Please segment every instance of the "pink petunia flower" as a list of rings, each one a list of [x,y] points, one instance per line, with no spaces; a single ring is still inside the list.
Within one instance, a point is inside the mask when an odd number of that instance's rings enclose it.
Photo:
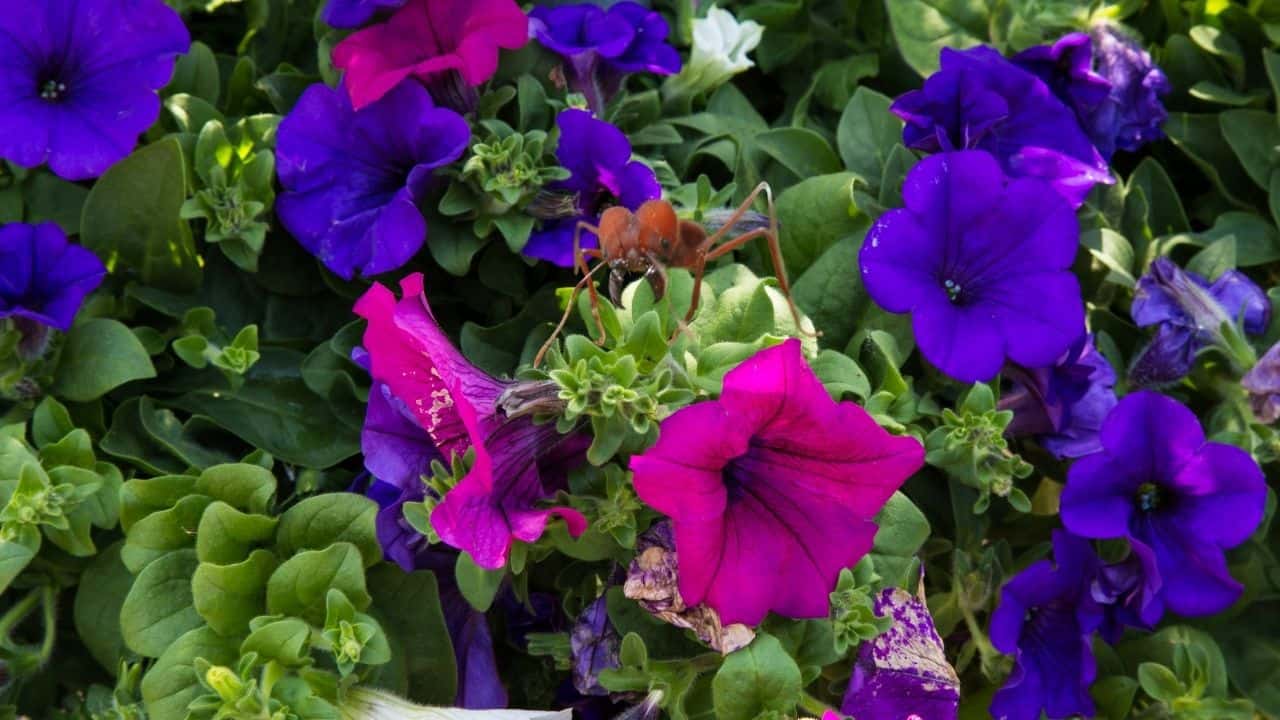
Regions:
[[[488,80],[497,69],[499,48],[518,49],[528,41],[528,19],[513,0],[410,0],[385,21],[367,27],[346,38],[333,49],[334,66],[345,71],[345,81],[354,107],[358,110],[376,101],[406,78],[413,77],[425,82],[455,70],[468,85],[477,86]]]
[[[770,610],[794,618],[826,617],[830,593],[842,568],[853,566],[870,550],[877,527],[872,518],[901,484],[923,464],[923,447],[913,438],[891,436],[856,404],[833,401],[802,357],[799,340],[762,350],[726,375],[721,398],[688,406],[663,421],[658,443],[630,462],[639,498],[672,518],[679,565],[679,590],[687,605],[705,604],[718,611],[724,623],[758,624]]]
[[[582,459],[589,440],[578,433],[562,436],[552,423],[537,424],[525,413],[508,414],[503,398],[508,391],[518,387],[525,410],[541,402],[555,402],[555,384],[531,384],[495,379],[466,360],[436,323],[423,291],[422,275],[414,273],[401,281],[402,296],[398,301],[387,287],[375,283],[355,305],[355,312],[370,323],[363,338],[374,380],[385,384],[404,405],[446,458],[473,447],[476,459],[468,475],[443,498],[430,517],[433,527],[445,543],[470,553],[479,566],[495,569],[505,565],[513,539],[530,542],[539,538],[552,514],[562,517],[575,537],[586,529],[586,519],[573,509],[541,507],[542,502],[553,494],[568,467]]]

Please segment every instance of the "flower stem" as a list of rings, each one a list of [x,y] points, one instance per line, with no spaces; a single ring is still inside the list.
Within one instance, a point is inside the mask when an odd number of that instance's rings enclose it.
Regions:
[[[820,718],[828,711],[834,710],[825,703],[819,700],[808,693],[802,693],[799,704],[800,708],[811,715],[816,718]]]
[[[32,590],[4,614],[0,619],[0,641],[7,641],[9,635],[15,627],[23,621],[35,608],[41,598],[41,587]]]

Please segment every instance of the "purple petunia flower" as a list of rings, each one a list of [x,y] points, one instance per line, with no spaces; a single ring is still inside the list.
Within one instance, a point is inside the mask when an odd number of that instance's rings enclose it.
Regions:
[[[583,695],[608,695],[609,691],[599,683],[599,672],[608,669],[615,669],[621,667],[619,657],[621,639],[610,620],[607,610],[607,597],[602,595],[588,606],[575,621],[570,636],[573,684],[576,690]]]
[[[906,207],[883,214],[868,232],[859,254],[862,279],[871,299],[888,312],[912,314],[913,327],[922,355],[948,375],[964,382],[985,381],[995,376],[1007,359],[1025,367],[1049,366],[1065,353],[1084,331],[1084,311],[1078,281],[1070,270],[1078,246],[1078,225],[1073,209],[1042,180],[1030,178],[1007,179],[993,156],[980,150],[936,154],[921,161],[908,174],[902,191]]]
[[[1256,418],[1264,424],[1271,424],[1280,418],[1280,342],[1270,348],[1246,374],[1240,383],[1249,394],[1250,405]]]
[[[170,80],[177,55],[187,52],[191,39],[179,16],[161,0],[43,0],[6,3],[0,17],[0,156],[28,169],[46,162],[54,173],[70,181],[96,177],[132,151],[140,134],[158,118],[161,104],[156,92]]]
[[[1140,386],[1172,382],[1186,375],[1192,369],[1197,351],[1212,344],[1224,345],[1222,326],[1243,320],[1243,331],[1255,335],[1264,332],[1269,324],[1271,308],[1267,296],[1251,279],[1236,270],[1227,270],[1213,284],[1197,274],[1183,270],[1167,257],[1158,257],[1138,282],[1130,312],[1138,327],[1159,326],[1155,337],[1135,360],[1130,372],[1131,381]]]
[[[1168,79],[1136,41],[1110,23],[1102,22],[1094,25],[1089,34],[1072,32],[1053,44],[1029,48],[1013,58],[1014,62],[1041,78],[1066,105],[1073,109],[1081,125],[1103,157],[1109,159],[1117,149],[1133,152],[1146,143],[1163,137],[1162,125],[1168,116],[1160,98],[1172,89]]]
[[[1055,95],[1082,118],[1095,108],[1107,98],[1112,88],[1111,83],[1093,70],[1094,57],[1092,42],[1088,34],[1081,32],[1073,32],[1063,36],[1051,45],[1041,45],[1028,48],[1012,58],[1014,63],[1037,76],[1048,85]]]
[[[307,89],[280,125],[276,152],[280,181],[285,190],[275,203],[282,222],[300,243],[334,273],[349,281],[357,272],[369,277],[394,270],[408,262],[422,247],[427,234],[426,222],[417,205],[433,184],[435,170],[461,157],[471,137],[467,122],[455,112],[434,106],[428,91],[416,83],[407,81],[362,111],[354,111],[344,91],[317,84]]]
[[[545,260],[564,267],[573,266],[573,242],[575,229],[580,221],[596,224],[605,208],[616,203],[636,211],[645,201],[661,197],[661,188],[652,169],[643,163],[631,160],[631,146],[625,135],[615,126],[595,118],[588,112],[577,109],[569,109],[560,113],[557,119],[560,137],[556,152],[560,164],[572,172],[568,179],[554,184],[550,190],[574,195],[571,216],[546,222],[541,229],[533,233],[523,251],[525,255]],[[599,246],[595,234],[583,232],[581,239],[583,248]]]
[[[990,639],[997,650],[1014,655],[1015,667],[1005,684],[994,696],[989,710],[996,720],[1039,720],[1042,712],[1050,718],[1065,718],[1077,715],[1092,716],[1095,708],[1088,690],[1097,673],[1089,635],[1102,623],[1102,610],[1090,594],[1090,585],[1097,572],[1098,560],[1088,542],[1062,531],[1053,533],[1054,561],[1042,560],[1035,562],[1005,584],[999,605],[991,616]]]
[[[890,436],[857,404],[833,401],[804,360],[798,339],[757,352],[726,375],[720,399],[686,406],[663,421],[657,444],[631,459],[635,490],[642,500],[672,518],[679,569],[679,591],[685,605],[704,603],[718,612],[723,623],[758,624],[770,610],[789,617],[826,617],[831,593],[841,569],[853,566],[870,548],[877,527],[872,519],[896,489],[923,464],[923,448],[914,438]]]
[[[928,152],[979,149],[992,153],[1010,178],[1034,177],[1045,181],[1077,208],[1095,183],[1114,183],[1106,162],[1081,129],[1074,114],[1039,78],[1009,61],[992,48],[983,46],[966,50],[942,49],[940,70],[927,78],[922,89],[902,94],[890,109],[905,121],[903,143],[910,147]]]
[[[1092,335],[1081,336],[1054,365],[1042,368],[1028,368],[1013,364],[1006,367],[1005,376],[1012,380],[1013,388],[999,400],[1000,409],[1014,411],[1014,417],[1006,431],[1011,436],[1035,436],[1043,447],[1058,458],[1080,457],[1101,450],[1099,433],[1103,420],[1117,402],[1114,390],[1116,379],[1114,369],[1095,347]]]
[[[375,381],[385,383],[447,458],[473,448],[476,460],[467,476],[443,498],[430,517],[433,527],[445,543],[469,553],[479,566],[497,569],[505,564],[513,539],[531,542],[539,538],[552,514],[561,516],[575,537],[585,529],[585,518],[573,509],[540,507],[564,480],[565,469],[581,460],[589,440],[578,433],[562,436],[552,423],[534,424],[531,415],[540,409],[538,402],[556,403],[554,383],[528,385],[495,379],[467,361],[437,325],[423,293],[421,274],[414,274],[401,281],[402,297],[399,302],[388,288],[375,283],[357,303],[354,311],[370,322],[364,338]],[[509,415],[501,399],[514,389],[531,390],[514,416]]]
[[[349,29],[361,27],[381,13],[396,9],[404,5],[408,0],[329,0],[325,8],[323,18],[326,23],[336,28]]]
[[[878,616],[890,616],[895,624],[874,639],[861,645],[840,710],[842,714],[856,718],[917,718],[921,720],[956,720],[959,702],[959,678],[945,657],[943,643],[936,630],[926,605],[900,588],[886,588],[875,598],[874,611]]]
[[[1081,459],[1071,467],[1061,498],[1061,518],[1069,531],[1089,538],[1128,538],[1133,547],[1144,546],[1153,551],[1161,580],[1160,594],[1167,608],[1182,615],[1207,615],[1226,609],[1238,598],[1243,588],[1229,574],[1223,551],[1244,542],[1262,520],[1267,490],[1261,469],[1247,452],[1229,445],[1207,441],[1195,414],[1177,401],[1150,391],[1141,391],[1124,397],[1104,422],[1101,435],[1104,450]]]
[[[667,40],[669,28],[661,14],[629,0],[624,0],[605,9],[590,3],[533,8],[529,16],[531,34],[544,46],[562,56],[566,60],[567,77],[573,89],[583,94],[593,112],[602,113],[606,102],[616,93],[627,73],[642,72],[670,75],[680,71],[681,57]]]
[[[1168,114],[1160,98],[1172,90],[1172,86],[1165,74],[1154,63],[1149,53],[1133,38],[1113,24],[1105,21],[1094,24],[1090,31],[1094,52],[1094,65],[1097,73],[1111,83],[1111,91],[1106,99],[1085,116],[1084,125],[1104,157],[1110,157],[1116,150],[1135,151],[1145,144],[1165,137],[1162,128]]]
[[[106,274],[106,268],[97,255],[87,249],[69,242],[63,231],[53,222],[37,224],[13,223],[0,227],[0,318],[11,317],[20,318],[64,331],[69,330],[76,314],[87,295],[100,285]]]
[[[1104,614],[1098,633],[1108,642],[1114,644],[1119,641],[1126,627],[1134,627],[1151,631],[1164,613],[1164,601],[1160,594],[1162,583],[1153,550],[1140,543],[1132,543],[1129,554],[1124,560],[1102,566],[1090,586],[1090,594],[1102,609]]]

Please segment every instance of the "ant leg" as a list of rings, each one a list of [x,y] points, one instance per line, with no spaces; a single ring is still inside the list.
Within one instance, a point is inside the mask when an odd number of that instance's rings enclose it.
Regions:
[[[600,228],[585,221],[580,221],[575,225],[574,236],[574,256],[577,269],[589,276],[591,272],[588,268],[585,257],[589,255],[603,259],[603,252],[595,249],[582,249],[581,244],[581,233],[584,229],[598,235]],[[601,347],[606,343],[607,335],[599,308],[600,299],[594,283],[587,283],[589,294],[591,311],[598,330],[598,336],[594,342]]]
[[[703,246],[708,249],[707,260],[713,260],[741,246],[748,241],[762,236],[768,239],[771,259],[780,288],[786,299],[798,331],[807,336],[820,337],[820,332],[809,333],[803,330],[801,324],[801,316],[792,296],[790,285],[781,251],[775,203],[769,185],[762,181],[746,198],[743,203],[730,217],[724,226],[706,240]],[[719,247],[712,249],[713,245],[723,239],[761,193],[765,195],[768,208],[769,226],[767,230],[759,229],[751,231],[729,241]]]
[[[567,307],[555,329],[541,347],[534,359],[533,368],[539,367],[546,354],[558,336],[563,330],[567,323],[568,319],[574,310],[577,298],[584,285],[591,286],[594,273],[605,265],[601,263],[590,269],[582,279],[575,286],[571,294]]]

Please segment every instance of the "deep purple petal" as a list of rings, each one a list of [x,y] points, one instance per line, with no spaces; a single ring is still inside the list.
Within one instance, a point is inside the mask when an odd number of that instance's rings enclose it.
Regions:
[[[323,16],[326,23],[334,27],[346,29],[359,27],[370,21],[376,15],[382,12],[395,9],[402,6],[407,0],[328,0]]]
[[[317,84],[308,89],[280,126],[277,151],[278,173],[285,191],[277,201],[277,213],[288,230],[335,273],[348,279],[358,273],[371,276],[401,267],[423,246],[427,226],[416,206],[429,187],[431,171],[460,158],[469,140],[469,129],[462,117],[451,111],[434,107],[428,92],[418,84],[407,81],[362,111],[354,112],[344,92]]]
[[[19,316],[65,331],[71,328],[74,317],[87,295],[99,286],[106,274],[106,267],[94,253],[78,245],[71,244],[61,229],[55,223],[47,222],[37,225],[14,223],[0,227],[0,317]]]

